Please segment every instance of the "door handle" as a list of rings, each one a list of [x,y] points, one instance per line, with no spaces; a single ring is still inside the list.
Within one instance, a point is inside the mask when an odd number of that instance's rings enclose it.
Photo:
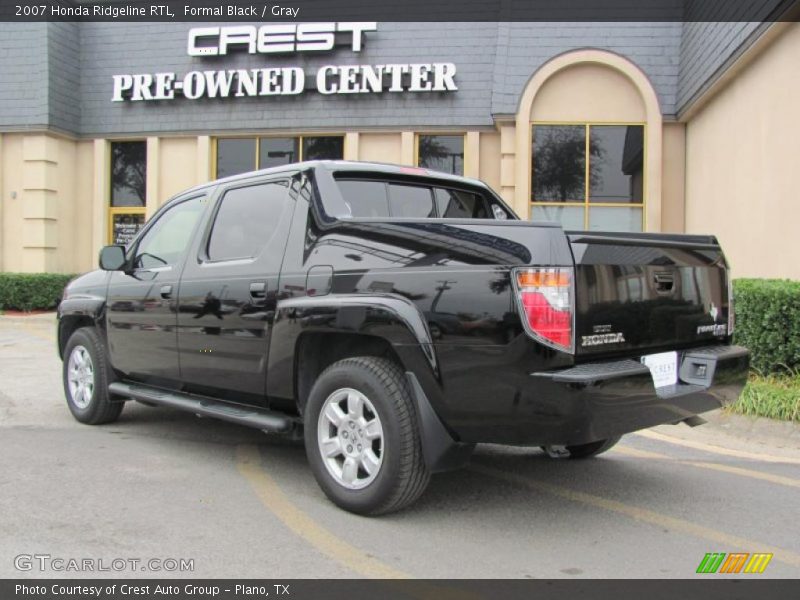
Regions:
[[[266,292],[267,287],[266,282],[251,282],[249,288],[249,293],[252,298],[261,299],[265,298]]]
[[[163,285],[160,289],[160,294],[163,299],[167,299],[171,298],[172,292],[172,286],[170,285]]]

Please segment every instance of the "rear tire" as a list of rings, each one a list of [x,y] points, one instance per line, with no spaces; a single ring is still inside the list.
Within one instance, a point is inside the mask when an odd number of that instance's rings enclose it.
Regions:
[[[584,459],[596,456],[609,450],[621,440],[621,435],[616,437],[580,445],[570,445],[563,447],[567,452],[554,452],[546,447],[541,447],[551,458],[562,459],[560,458],[579,459]]]
[[[318,483],[329,499],[344,510],[363,515],[379,515],[399,510],[415,501],[428,485],[430,475],[424,461],[415,408],[405,375],[395,362],[382,358],[356,357],[338,361],[326,369],[315,382],[305,407],[304,424],[306,452],[312,471]]]
[[[64,354],[62,379],[68,407],[75,419],[82,423],[93,425],[108,423],[117,420],[124,407],[124,401],[113,401],[108,391],[108,384],[115,379],[113,371],[108,363],[104,345],[95,329],[87,327],[76,330],[69,339],[65,348]]]

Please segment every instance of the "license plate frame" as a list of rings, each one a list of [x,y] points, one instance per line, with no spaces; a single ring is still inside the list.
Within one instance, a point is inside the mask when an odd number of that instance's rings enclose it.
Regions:
[[[641,363],[648,367],[653,381],[654,387],[659,389],[676,385],[678,381],[678,351],[665,352],[646,355],[641,357]]]

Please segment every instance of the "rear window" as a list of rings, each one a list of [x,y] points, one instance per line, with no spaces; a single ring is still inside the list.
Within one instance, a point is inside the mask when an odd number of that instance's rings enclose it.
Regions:
[[[360,179],[340,179],[336,181],[351,217],[440,218],[496,218],[490,210],[489,202],[483,195],[459,189],[414,183]]]

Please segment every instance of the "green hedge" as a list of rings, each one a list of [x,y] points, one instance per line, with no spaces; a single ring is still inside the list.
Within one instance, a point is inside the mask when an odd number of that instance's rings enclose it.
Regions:
[[[800,367],[800,282],[785,280],[751,279],[739,279],[734,281],[735,315],[736,320],[734,336],[734,342],[748,348],[751,352],[751,366],[762,374],[785,372],[796,372]]]
[[[0,273],[0,310],[9,309],[25,311],[54,309],[60,301],[64,287],[75,275],[67,275],[43,273]]]

